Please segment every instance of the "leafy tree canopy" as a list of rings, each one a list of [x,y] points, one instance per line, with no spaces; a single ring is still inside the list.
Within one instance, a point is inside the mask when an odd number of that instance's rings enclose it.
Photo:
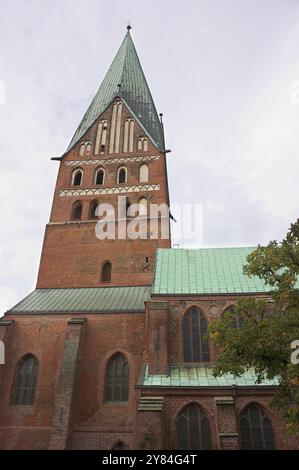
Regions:
[[[299,428],[299,364],[291,363],[291,343],[299,338],[299,218],[296,223],[292,224],[284,240],[280,243],[273,241],[264,247],[259,245],[247,258],[247,263],[244,267],[244,274],[250,276],[257,276],[269,286],[269,298],[255,298],[249,297],[239,299],[233,309],[224,313],[221,318],[212,322],[209,328],[209,336],[219,352],[219,356],[214,366],[214,376],[229,373],[239,376],[250,368],[254,368],[259,383],[264,379],[277,379],[279,384],[271,404],[279,409],[286,419],[290,433],[295,433]]]

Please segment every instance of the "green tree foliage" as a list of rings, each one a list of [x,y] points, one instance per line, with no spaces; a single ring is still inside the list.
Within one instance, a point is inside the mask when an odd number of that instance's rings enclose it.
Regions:
[[[299,291],[298,287],[299,271],[299,218],[296,223],[292,224],[284,240],[280,243],[273,241],[264,247],[260,246],[247,257],[247,263],[244,267],[244,274],[261,278],[269,286],[270,298],[240,298],[232,311],[225,312],[221,318],[212,322],[209,328],[209,336],[219,352],[219,356],[214,366],[214,375],[221,375],[225,373],[231,373],[238,376],[250,368],[254,368],[259,383],[264,379],[278,379],[278,385],[276,393],[271,404],[279,409],[286,419],[290,433],[295,433],[299,428],[299,365],[291,363],[291,343],[295,340],[299,340]]]

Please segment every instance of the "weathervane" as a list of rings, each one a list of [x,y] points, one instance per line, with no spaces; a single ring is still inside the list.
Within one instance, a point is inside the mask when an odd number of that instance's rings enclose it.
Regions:
[[[132,27],[130,23],[130,19],[128,22],[127,29],[129,32],[132,28]]]

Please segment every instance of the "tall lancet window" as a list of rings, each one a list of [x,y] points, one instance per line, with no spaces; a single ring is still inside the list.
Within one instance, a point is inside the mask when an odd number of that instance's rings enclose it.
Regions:
[[[183,332],[184,354],[184,362],[209,362],[209,346],[207,336],[206,338],[208,325],[206,318],[197,307],[193,307],[188,310],[184,317],[183,322]]]
[[[191,403],[182,410],[178,416],[177,423],[178,449],[191,449],[208,450],[212,448],[211,435],[210,422],[209,418],[202,408],[197,403]]]
[[[126,119],[124,125],[124,136],[123,151],[126,152],[133,152],[134,150],[134,120],[132,119]]]
[[[240,415],[240,427],[241,449],[246,450],[271,450],[275,449],[275,439],[271,420],[260,406],[252,404]]]
[[[106,401],[128,401],[129,389],[129,367],[126,359],[123,354],[118,353],[111,358],[107,365],[106,376]]]
[[[106,149],[106,145],[108,128],[108,123],[105,119],[104,121],[100,121],[98,125],[96,138],[95,149],[95,153],[96,155],[100,154],[104,154]]]
[[[35,392],[37,379],[38,367],[38,360],[31,354],[24,357],[19,364],[17,368],[15,382],[12,397],[12,405],[32,405],[34,401]]]
[[[119,153],[120,141],[121,122],[122,108],[122,104],[121,102],[117,102],[113,104],[112,113],[111,128],[110,132],[109,153]]]

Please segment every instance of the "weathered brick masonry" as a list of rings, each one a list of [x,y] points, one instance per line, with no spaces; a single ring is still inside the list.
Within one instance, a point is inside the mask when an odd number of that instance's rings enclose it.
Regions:
[[[0,318],[0,340],[5,342],[6,364],[0,366],[0,449],[172,449],[183,448],[238,449],[242,447],[299,449],[298,437],[289,438],[282,418],[269,406],[277,381],[266,381],[257,386],[252,370],[239,379],[229,376],[213,378],[210,367],[217,353],[206,341],[204,333],[208,324],[233,305],[240,295],[268,298],[270,294],[260,281],[246,279],[242,273],[242,265],[250,249],[231,249],[189,250],[171,249],[170,237],[162,238],[162,224],[169,226],[169,218],[151,219],[150,204],[169,204],[165,143],[161,119],[158,115],[128,29],[116,57],[64,155],[58,159],[59,167],[50,220],[46,227],[36,290]],[[135,203],[143,207],[144,238],[100,240],[96,235],[97,218],[94,210],[98,203],[109,203],[114,207],[118,220],[118,196],[126,198],[125,227],[133,220],[128,207]],[[159,238],[153,238],[153,222],[159,220]]]

